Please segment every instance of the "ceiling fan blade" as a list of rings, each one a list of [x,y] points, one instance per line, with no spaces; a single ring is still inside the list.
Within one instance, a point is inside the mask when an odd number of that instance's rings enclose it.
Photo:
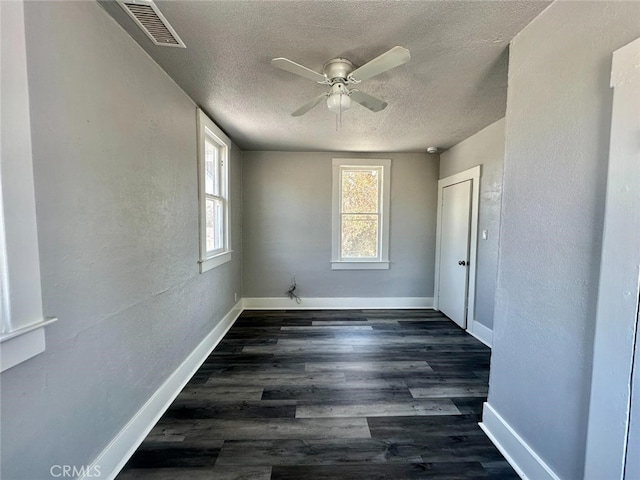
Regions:
[[[408,49],[400,46],[397,46],[370,61],[352,72],[349,77],[357,81],[362,81],[373,77],[386,71],[401,65],[410,60],[410,54]]]
[[[282,57],[272,59],[271,64],[275,67],[317,82],[323,82],[326,80],[325,76],[308,68],[298,64],[292,61]]]
[[[303,115],[319,104],[322,100],[328,96],[328,93],[324,93],[316,97],[295,111],[290,115],[295,117]]]
[[[369,95],[358,90],[351,90],[350,98],[357,103],[374,112],[378,112],[382,110],[387,107],[388,103],[376,98]]]

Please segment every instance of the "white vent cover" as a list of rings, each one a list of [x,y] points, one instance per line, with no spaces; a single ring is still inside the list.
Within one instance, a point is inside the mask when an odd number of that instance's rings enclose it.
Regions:
[[[186,48],[186,46],[152,0],[117,0],[122,7],[151,40],[155,45],[164,46]]]

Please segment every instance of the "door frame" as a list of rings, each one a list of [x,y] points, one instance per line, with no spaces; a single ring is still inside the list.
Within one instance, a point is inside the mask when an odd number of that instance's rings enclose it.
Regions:
[[[611,79],[613,99],[602,248],[596,317],[590,405],[586,448],[585,479],[626,479],[627,453],[633,434],[638,435],[631,427],[640,415],[632,400],[640,393],[633,388],[640,384],[637,377],[640,372],[633,358],[640,358],[640,328],[638,316],[640,305],[640,288],[638,284],[638,269],[640,265],[640,252],[637,247],[637,232],[640,227],[640,198],[637,193],[640,188],[640,176],[638,172],[637,109],[640,104],[637,93],[640,82],[640,38],[613,52]]]
[[[471,180],[471,222],[469,236],[469,259],[467,301],[467,308],[464,323],[466,331],[471,331],[475,320],[475,305],[478,233],[478,220],[480,196],[480,184],[481,166],[478,165],[469,169],[439,180],[438,185],[437,213],[435,269],[433,306],[437,311],[439,304],[440,257],[441,241],[442,201],[444,188],[460,183]]]

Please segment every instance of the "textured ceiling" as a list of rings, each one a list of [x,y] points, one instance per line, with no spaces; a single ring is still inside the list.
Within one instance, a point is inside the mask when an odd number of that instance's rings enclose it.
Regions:
[[[528,1],[267,1],[263,0],[167,1],[157,0],[156,4],[186,44],[186,49],[154,46],[115,1],[101,1],[103,6],[155,60],[214,120],[243,150],[360,151],[424,151],[429,145],[446,149],[504,116],[506,101],[508,42],[528,23],[546,7],[549,2]],[[374,113],[356,104],[342,116],[342,127],[336,132],[336,117],[323,103],[302,117],[291,117],[290,113],[328,88],[273,67],[269,61],[275,57],[285,57],[321,73],[324,62],[335,57],[345,57],[360,66],[396,45],[408,48],[412,57],[408,63],[362,83],[358,88],[389,103],[385,110]]]

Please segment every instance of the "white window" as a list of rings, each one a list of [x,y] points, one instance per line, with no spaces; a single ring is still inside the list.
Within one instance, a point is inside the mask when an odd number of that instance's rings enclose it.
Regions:
[[[0,80],[1,116],[3,120],[0,130],[0,234],[0,371],[5,371],[45,351],[45,327],[56,320],[43,317],[34,186],[31,140],[31,127],[28,96],[23,2],[0,2],[0,43],[13,46],[3,53]]]
[[[391,159],[333,159],[333,199],[332,232],[332,269],[389,269],[389,209],[390,173]]]
[[[229,172],[229,154],[231,143],[228,138],[199,108],[197,112],[198,126],[198,145],[200,220],[200,271],[204,272],[231,260],[230,236],[229,227],[229,190],[228,186]]]

